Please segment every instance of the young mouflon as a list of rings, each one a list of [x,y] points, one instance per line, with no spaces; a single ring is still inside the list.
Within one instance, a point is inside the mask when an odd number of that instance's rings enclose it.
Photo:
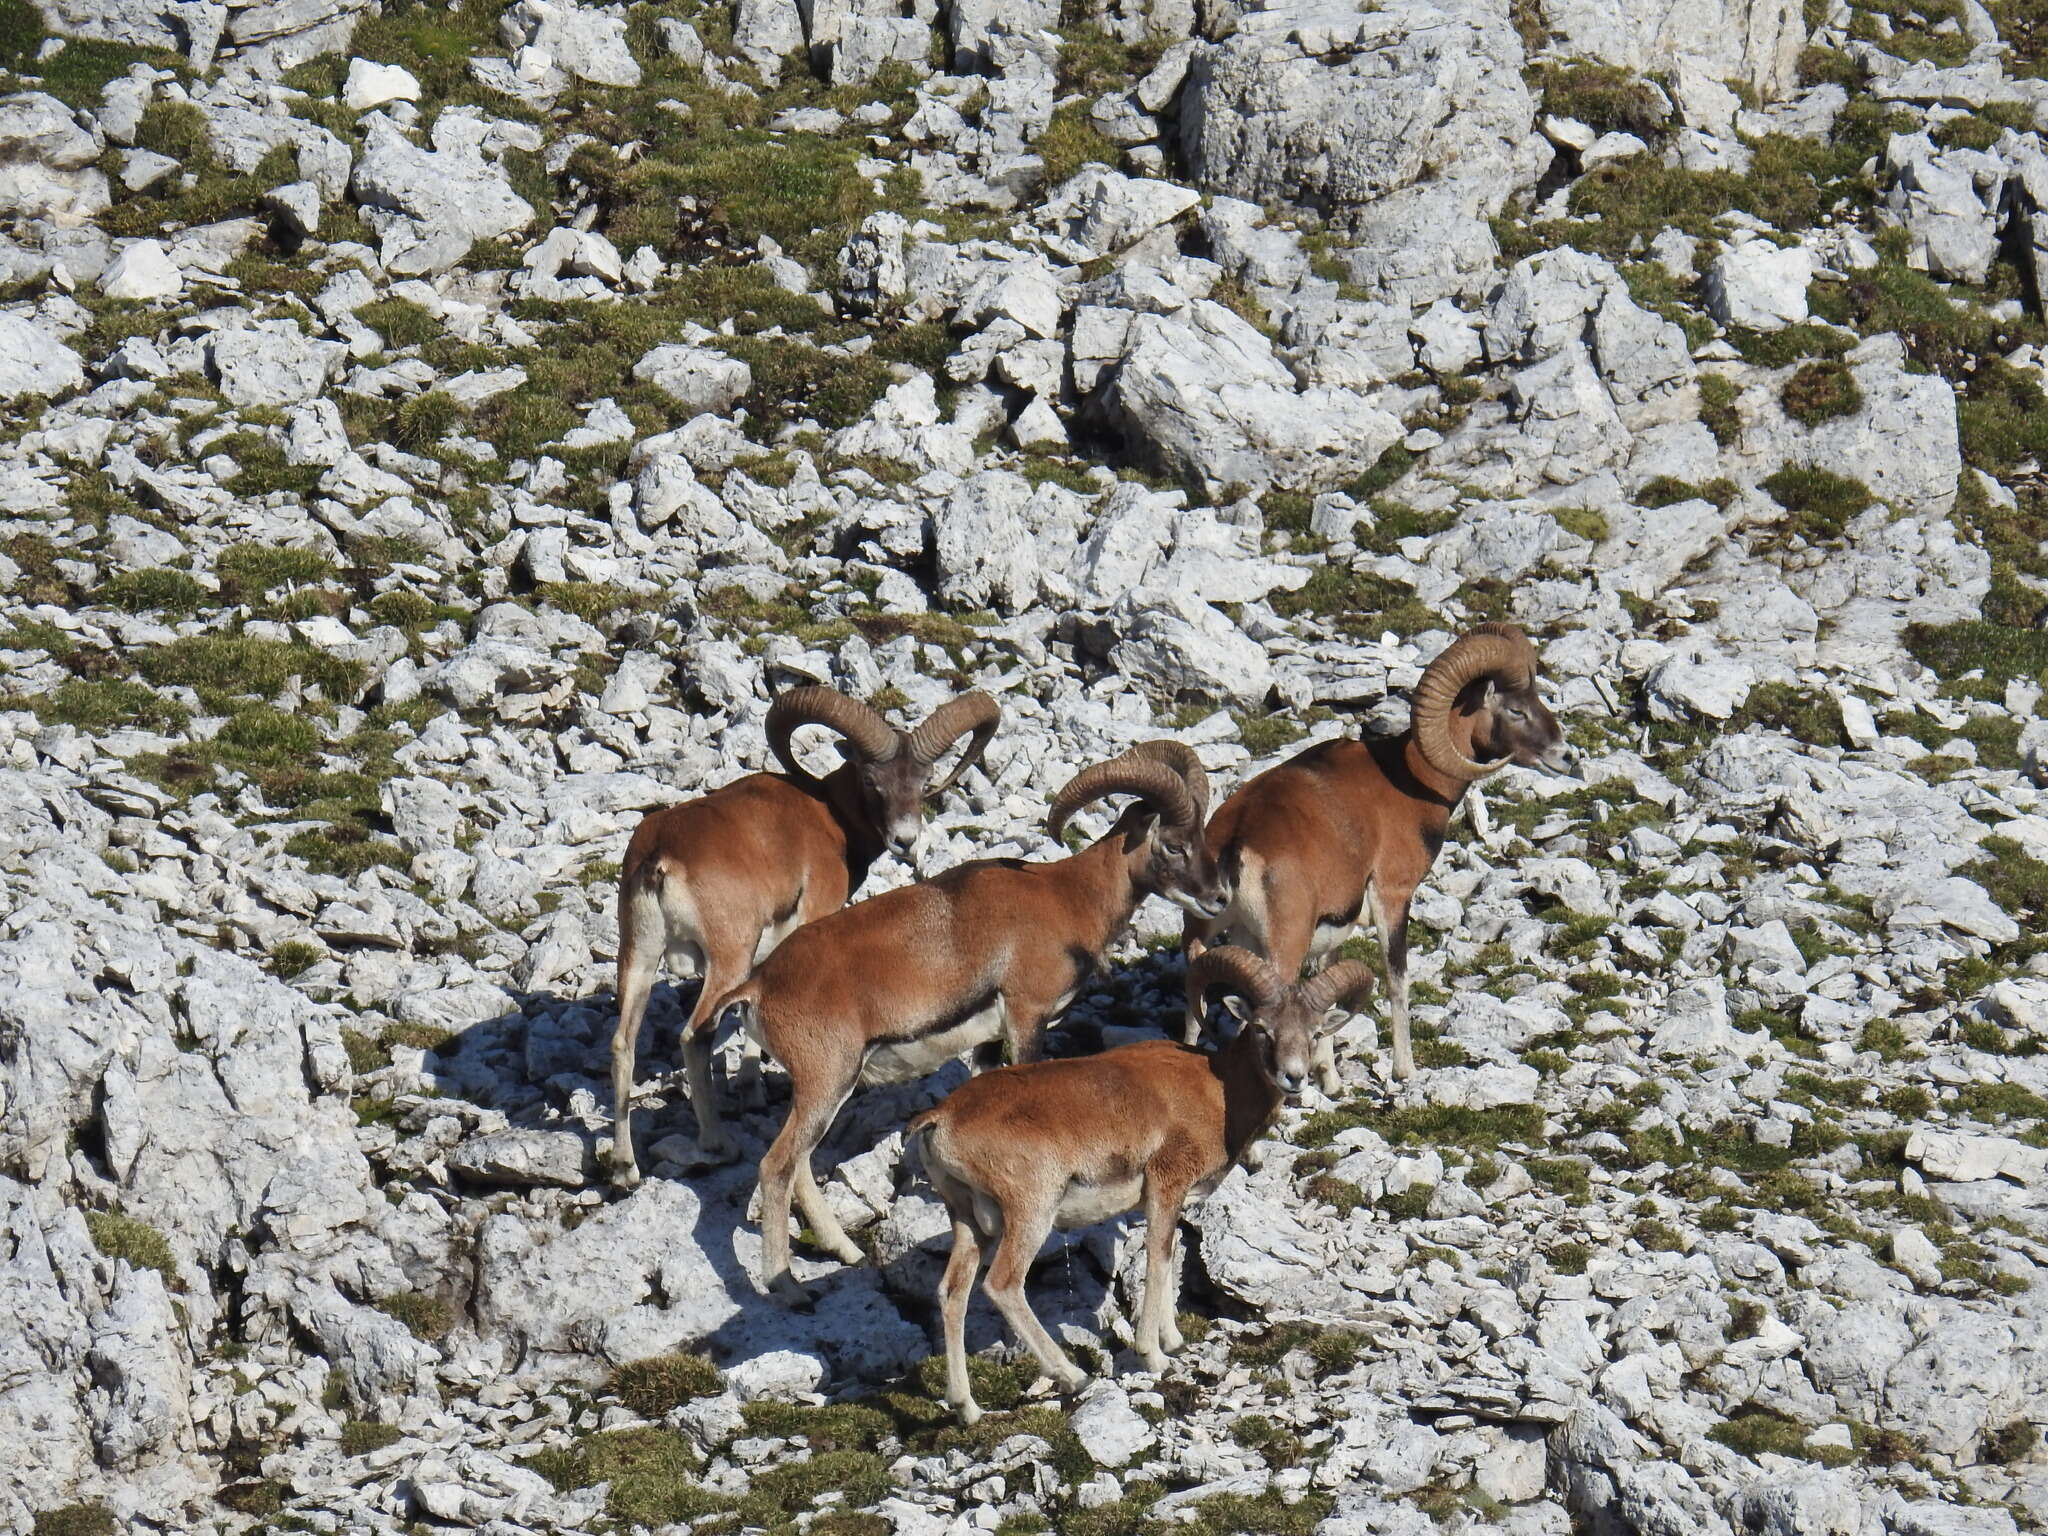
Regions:
[[[1040,1324],[1024,1293],[1025,1276],[1050,1230],[1086,1226],[1142,1207],[1146,1223],[1146,1286],[1134,1344],[1147,1369],[1157,1372],[1180,1346],[1173,1241],[1184,1202],[1211,1191],[1306,1081],[1315,1038],[1330,1007],[1356,1004],[1372,986],[1369,968],[1350,960],[1290,986],[1267,960],[1237,946],[1211,947],[1188,967],[1189,1007],[1200,1013],[1209,992],[1222,988],[1242,1001],[1246,1017],[1235,1036],[1213,1054],[1165,1040],[1133,1043],[1091,1056],[1003,1068],[974,1078],[911,1123],[905,1139],[919,1150],[926,1176],[952,1216],[953,1248],[939,1287],[947,1362],[947,1399],[967,1424],[980,1418],[966,1372],[964,1328],[969,1296],[985,1243],[996,1245],[984,1288],[1018,1339],[1031,1350],[1048,1378],[1072,1391],[1085,1377]]]

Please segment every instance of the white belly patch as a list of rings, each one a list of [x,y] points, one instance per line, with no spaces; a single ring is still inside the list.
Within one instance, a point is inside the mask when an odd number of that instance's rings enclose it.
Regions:
[[[785,922],[770,924],[762,930],[754,953],[753,964],[757,966],[771,953],[801,924],[799,917],[793,913]]]
[[[1004,1012],[999,1002],[969,1016],[956,1025],[913,1040],[886,1043],[871,1050],[862,1062],[860,1084],[871,1087],[911,1080],[931,1073],[971,1049],[1000,1037]]]
[[[1089,1226],[1118,1216],[1139,1206],[1143,1200],[1144,1180],[1142,1174],[1129,1179],[1100,1184],[1070,1181],[1062,1193],[1055,1220],[1057,1226],[1064,1230]]]

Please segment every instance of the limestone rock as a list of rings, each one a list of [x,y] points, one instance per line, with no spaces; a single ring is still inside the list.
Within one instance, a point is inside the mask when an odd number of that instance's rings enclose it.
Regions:
[[[1755,239],[1724,251],[1708,270],[1705,286],[1706,305],[1714,318],[1724,324],[1768,331],[1803,322],[1808,318],[1807,287],[1812,277],[1812,255],[1802,246],[1779,247],[1766,240]]]
[[[1298,389],[1265,337],[1235,313],[1204,300],[1173,316],[1139,314],[1130,324],[1124,358],[1106,386],[1106,402],[1161,468],[1198,480],[1213,493],[1266,486],[1305,490],[1336,483],[1362,472],[1404,434],[1398,420],[1360,394],[1333,388]]]
[[[94,167],[102,145],[80,125],[71,110],[53,96],[38,92],[24,92],[0,97],[0,211],[23,217],[48,216],[74,223],[108,208],[111,193],[104,173]]]
[[[85,378],[83,364],[76,353],[35,320],[17,310],[0,310],[0,398],[11,399],[28,393],[58,398],[82,386]]]
[[[1712,80],[1743,80],[1768,102],[1789,94],[1797,83],[1798,58],[1808,39],[1801,6],[1788,0],[1658,0],[1646,5],[1622,5],[1615,0],[1544,0],[1542,16],[1570,53],[1601,60],[1645,76],[1675,68],[1690,69]]]

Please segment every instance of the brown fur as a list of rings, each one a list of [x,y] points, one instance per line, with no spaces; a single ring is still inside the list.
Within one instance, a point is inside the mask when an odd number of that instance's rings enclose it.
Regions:
[[[1379,933],[1393,1014],[1395,1074],[1414,1075],[1408,1020],[1407,926],[1410,903],[1445,840],[1449,818],[1470,782],[1440,772],[1425,759],[1411,732],[1376,742],[1342,738],[1317,744],[1246,782],[1221,805],[1207,827],[1208,842],[1233,890],[1230,907],[1217,920],[1189,919],[1185,937],[1191,957],[1217,941],[1239,944],[1270,959],[1282,977],[1293,977],[1324,959],[1360,922],[1371,920]],[[1451,738],[1468,757],[1558,767],[1568,756],[1559,726],[1532,688],[1510,693],[1481,678],[1465,690],[1450,721]],[[1318,1073],[1326,1092],[1338,1091],[1333,1048],[1326,1039],[1318,1054]],[[1194,1040],[1199,1021],[1190,1015],[1186,1038]]]
[[[615,1127],[611,1162],[615,1181],[630,1188],[640,1177],[631,1134],[631,1098],[637,1042],[649,997],[665,960],[702,976],[700,992],[684,1031],[687,1042],[720,997],[795,928],[842,907],[885,847],[908,859],[922,836],[925,798],[950,786],[981,755],[1000,718],[996,705],[977,690],[955,697],[911,731],[893,729],[869,707],[820,687],[784,693],[768,711],[769,744],[790,772],[753,774],[691,802],[652,813],[637,827],[624,859],[619,896],[618,1021],[611,1052]],[[708,1054],[688,1058],[691,1102],[705,1152],[730,1157],[734,1149],[717,1116]],[[810,776],[792,754],[791,736],[807,724],[842,733],[840,766],[822,778]],[[971,731],[950,775],[933,788],[936,763]],[[758,1057],[749,1049],[748,1067],[758,1070]]]
[[[783,774],[755,773],[701,798],[649,814],[636,829],[625,852],[619,893],[618,1026],[613,1046],[615,1123],[613,1165],[620,1183],[638,1182],[630,1128],[630,1094],[636,1044],[647,1001],[666,958],[692,962],[703,982],[684,1033],[709,1016],[713,1003],[750,971],[765,936],[816,920],[843,907],[882,850],[882,836],[860,809],[853,764],[843,764],[821,781],[805,784]],[[692,1105],[711,1151],[722,1142],[707,1084],[692,1082]]]
[[[788,1299],[798,1294],[788,1273],[789,1219],[793,1192],[819,1240],[849,1263],[859,1258],[813,1181],[809,1159],[842,1105],[862,1080],[922,1074],[967,1049],[1005,1038],[1016,1061],[1037,1060],[1045,1031],[1149,892],[1213,902],[1218,886],[1199,834],[1164,826],[1141,804],[1126,811],[1109,835],[1071,858],[1049,863],[997,860],[965,864],[926,882],[875,896],[801,928],[686,1034],[686,1054],[708,1053],[714,1032],[727,1015],[754,1030],[791,1077],[790,1115],[760,1165],[765,1284]]]
[[[1024,1293],[1024,1276],[1054,1226],[1078,1226],[1143,1206],[1148,1270],[1134,1342],[1148,1370],[1164,1370],[1166,1355],[1180,1348],[1172,1249],[1178,1221],[1189,1193],[1206,1194],[1271,1124],[1290,1085],[1304,1076],[1321,1009],[1308,1004],[1297,986],[1272,995],[1215,1055],[1164,1041],[1144,1041],[1088,1057],[1005,1068],[974,1079],[911,1123],[906,1138],[919,1146],[927,1176],[953,1216],[954,1247],[938,1291],[947,1351],[948,1399],[969,1424],[979,1417],[965,1370],[964,1324],[969,1295],[984,1243],[997,1244],[984,1287],[1018,1338],[1031,1348],[1047,1375],[1071,1391],[1083,1376],[1038,1322]]]

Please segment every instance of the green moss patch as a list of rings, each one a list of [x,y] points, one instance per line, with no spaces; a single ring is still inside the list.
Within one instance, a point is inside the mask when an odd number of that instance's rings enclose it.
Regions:
[[[1766,1453],[1818,1462],[1831,1466],[1845,1465],[1856,1458],[1852,1449],[1833,1447],[1812,1447],[1805,1442],[1810,1430],[1795,1421],[1761,1406],[1753,1404],[1737,1410],[1731,1418],[1707,1431],[1710,1438],[1742,1455],[1754,1458]]]
[[[1992,682],[2039,677],[2048,672],[2048,632],[2024,630],[1980,620],[1968,620],[1946,625],[1911,624],[1904,633],[1907,646],[1916,659],[1944,678],[1954,678],[1975,670]]]
[[[1351,1369],[1371,1349],[1371,1337],[1362,1331],[1303,1322],[1277,1323],[1256,1334],[1241,1334],[1231,1341],[1231,1356],[1245,1365],[1268,1369],[1276,1368],[1285,1356],[1298,1350],[1312,1361],[1319,1375],[1335,1375]]]
[[[678,1353],[659,1356],[622,1365],[613,1372],[609,1385],[611,1392],[641,1417],[656,1419],[684,1403],[700,1397],[718,1395],[724,1388],[718,1368],[702,1356]]]
[[[1805,426],[1812,427],[1831,419],[1855,414],[1863,408],[1864,398],[1851,369],[1838,360],[1809,361],[1797,369],[1781,387],[1780,401],[1788,416]]]
[[[180,1287],[175,1256],[166,1237],[154,1227],[116,1212],[92,1211],[85,1214],[88,1232],[99,1251],[107,1257],[123,1261],[135,1268],[148,1268],[158,1272],[169,1287]]]
[[[2039,465],[2048,460],[2048,402],[2034,376],[1996,358],[1985,358],[1961,385],[1957,405],[1958,430],[1966,462],[1999,477],[2012,477],[2023,463]]]
[[[1766,546],[1780,546],[1796,536],[1813,545],[1839,542],[1851,519],[1873,504],[1875,499],[1864,483],[1823,469],[1785,466],[1763,480],[1760,487],[1792,515],[1768,530]]]
[[[32,1528],[33,1536],[118,1536],[120,1526],[112,1512],[103,1505],[95,1503],[82,1503],[39,1512],[35,1515]]]
[[[1360,1097],[1339,1108],[1312,1115],[1302,1124],[1301,1141],[1310,1148],[1329,1144],[1342,1130],[1360,1127],[1371,1129],[1392,1144],[1423,1144],[1492,1151],[1506,1142],[1532,1142],[1541,1138],[1544,1114],[1538,1107],[1525,1105],[1507,1106],[1483,1111],[1448,1105],[1387,1106]]]
[[[356,1420],[344,1423],[340,1441],[341,1450],[345,1456],[358,1457],[389,1446],[402,1437],[402,1431],[395,1425]]]
[[[167,730],[181,729],[189,719],[187,711],[173,700],[163,698],[147,686],[127,679],[110,678],[97,680],[75,679],[61,683],[53,693],[29,701],[40,719],[51,724],[70,724],[86,730],[105,730],[123,726]]]
[[[238,698],[270,697],[296,676],[321,687],[331,698],[350,699],[360,692],[365,676],[363,665],[301,645],[237,635],[190,636],[140,652],[138,664],[143,676],[153,684],[191,686],[211,708]]]
[[[377,1299],[376,1307],[403,1324],[418,1338],[431,1342],[445,1337],[452,1329],[456,1320],[453,1308],[443,1299],[425,1294],[400,1292]]]
[[[1546,61],[1535,66],[1535,87],[1540,93],[1544,113],[1575,119],[1600,133],[1625,132],[1651,143],[1666,128],[1668,107],[1659,90],[1622,67],[1583,60]]]

